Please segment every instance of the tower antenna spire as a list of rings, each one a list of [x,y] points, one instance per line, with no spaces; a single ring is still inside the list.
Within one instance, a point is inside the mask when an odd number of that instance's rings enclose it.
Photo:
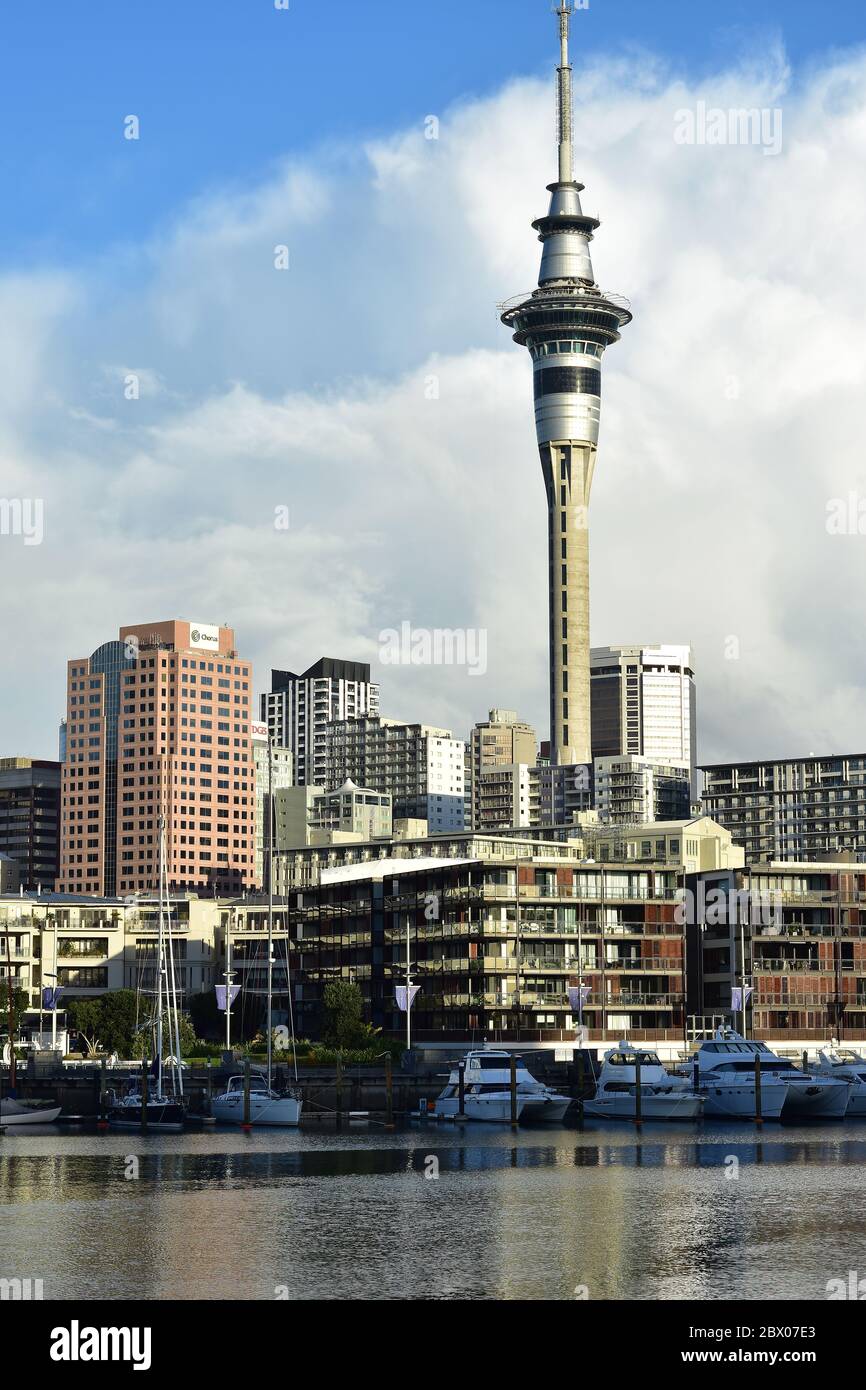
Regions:
[[[573,181],[572,130],[572,73],[568,53],[569,22],[573,9],[572,0],[561,0],[555,12],[559,18],[560,44],[560,63],[557,70],[558,86],[557,118],[558,134],[559,182],[564,183]]]

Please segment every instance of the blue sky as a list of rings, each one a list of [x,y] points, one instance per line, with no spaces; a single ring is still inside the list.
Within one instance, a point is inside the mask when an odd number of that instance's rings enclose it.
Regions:
[[[289,11],[277,11],[269,0],[43,0],[8,0],[0,12],[0,176],[7,194],[0,226],[0,265],[84,260],[107,244],[144,236],[189,199],[220,185],[266,174],[273,161],[308,150],[320,141],[378,137],[469,97],[488,95],[514,76],[549,74],[555,39],[549,0],[290,0]],[[591,0],[590,12],[575,15],[575,58],[644,48],[663,58],[673,72],[702,76],[746,55],[770,34],[781,34],[792,63],[799,67],[832,47],[863,41],[864,23],[859,0],[837,0],[818,7],[810,0]],[[131,112],[141,117],[142,139],[136,144],[122,140],[122,119]]]
[[[384,714],[465,732],[494,705],[516,709],[547,733],[546,511],[533,427],[531,364],[498,322],[495,304],[535,284],[540,249],[529,222],[544,211],[555,168],[553,73],[558,45],[549,0],[293,0],[287,13],[265,0],[7,0],[0,24],[0,496],[44,503],[44,541],[0,534],[0,632],[22,650],[0,688],[0,754],[54,755],[67,659],[87,655],[126,624],[176,618],[231,624],[263,690],[271,667],[303,670],[323,654],[372,662]],[[859,643],[866,572],[866,476],[862,460],[866,295],[866,53],[861,5],[790,0],[594,0],[574,21],[576,173],[586,185],[583,207],[603,220],[591,250],[598,283],[631,299],[635,319],[605,359],[601,441],[591,507],[592,643],[693,643],[701,760],[862,749],[866,658]],[[382,666],[380,632],[412,625],[485,630],[489,670]],[[703,106],[779,112],[781,144],[678,142],[678,113]],[[830,534],[828,509],[854,495],[847,532]],[[140,118],[141,139],[123,139],[125,116]],[[274,250],[290,246],[290,273],[277,272]],[[440,118],[440,139],[425,139],[425,116]],[[275,528],[277,509],[289,509],[291,527]]]

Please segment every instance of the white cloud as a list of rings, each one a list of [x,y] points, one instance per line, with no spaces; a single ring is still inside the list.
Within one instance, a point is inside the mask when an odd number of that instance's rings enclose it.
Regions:
[[[52,753],[66,658],[89,652],[124,623],[181,615],[232,623],[264,689],[270,666],[303,666],[324,653],[377,661],[378,633],[407,619],[418,626],[487,628],[489,672],[478,679],[451,668],[379,667],[385,711],[453,726],[460,734],[493,703],[517,708],[546,733],[546,540],[544,499],[532,425],[530,361],[495,320],[495,303],[534,284],[540,250],[528,223],[546,209],[545,182],[554,175],[550,85],[519,80],[489,100],[465,104],[442,117],[439,140],[425,140],[423,125],[361,150],[322,149],[259,186],[224,191],[187,209],[152,244],[121,248],[101,266],[0,280],[0,493],[45,498],[46,538],[41,548],[0,537],[0,615],[19,653],[0,697],[5,752]],[[860,176],[866,144],[866,59],[848,54],[792,83],[783,54],[770,45],[761,61],[691,86],[669,79],[656,58],[599,63],[578,76],[576,160],[586,208],[604,217],[592,251],[600,284],[630,296],[636,317],[605,361],[602,440],[592,506],[593,641],[693,641],[703,759],[859,748],[866,667],[858,638],[866,536],[827,536],[826,500],[866,486],[861,430],[866,189]],[[784,148],[772,158],[753,147],[680,146],[673,139],[675,112],[700,100],[726,107],[781,106]],[[126,372],[141,376],[140,400],[124,399]],[[290,246],[290,270],[274,270],[275,245]],[[286,505],[290,530],[274,529],[274,508]],[[725,641],[739,638],[740,659],[725,660]]]

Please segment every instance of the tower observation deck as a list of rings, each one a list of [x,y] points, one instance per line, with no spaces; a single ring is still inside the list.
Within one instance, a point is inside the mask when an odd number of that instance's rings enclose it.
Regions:
[[[501,321],[513,332],[514,341],[527,347],[533,360],[536,433],[548,503],[550,691],[551,761],[562,765],[591,762],[588,507],[599,433],[602,354],[632,317],[625,300],[602,292],[596,283],[588,247],[600,222],[582,211],[580,196],[584,186],[572,177],[572,71],[567,57],[571,0],[562,0],[557,10],[560,35],[560,63],[557,70],[559,178],[547,187],[551,195],[548,213],[532,222],[543,248],[537,289],[500,306]]]

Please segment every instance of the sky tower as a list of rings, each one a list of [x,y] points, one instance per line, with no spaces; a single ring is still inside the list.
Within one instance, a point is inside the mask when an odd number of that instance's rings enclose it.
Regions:
[[[563,0],[558,9],[561,53],[557,71],[559,180],[547,186],[551,195],[549,212],[532,223],[543,246],[537,290],[501,305],[501,321],[513,331],[514,341],[528,347],[533,361],[536,433],[548,502],[550,719],[551,761],[557,764],[591,763],[589,620],[589,553],[588,506],[599,432],[602,353],[620,337],[619,330],[632,319],[624,300],[602,293],[595,282],[588,246],[600,221],[583,213],[579,196],[585,185],[574,181],[572,159],[572,71],[567,57],[571,0]]]

